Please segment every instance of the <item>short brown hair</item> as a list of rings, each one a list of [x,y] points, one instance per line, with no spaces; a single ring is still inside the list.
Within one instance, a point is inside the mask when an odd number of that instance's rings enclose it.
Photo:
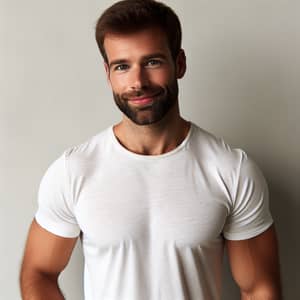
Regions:
[[[109,62],[104,47],[104,40],[106,35],[110,33],[122,34],[131,33],[151,27],[157,27],[166,33],[168,43],[173,59],[175,60],[181,48],[181,42],[182,36],[181,25],[178,17],[172,9],[164,4],[153,0],[123,0],[114,4],[103,12],[97,22],[95,35],[98,46],[105,62]]]

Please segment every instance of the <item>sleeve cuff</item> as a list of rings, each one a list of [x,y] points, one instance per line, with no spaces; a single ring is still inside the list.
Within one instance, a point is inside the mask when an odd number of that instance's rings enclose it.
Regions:
[[[66,223],[61,223],[54,222],[46,218],[41,212],[37,212],[35,216],[35,219],[39,225],[48,231],[58,236],[68,238],[73,238],[78,237],[80,233],[80,229],[79,228],[76,224]]]
[[[271,218],[261,226],[257,228],[246,231],[232,233],[223,231],[223,234],[226,240],[244,240],[252,238],[259,235],[260,234],[267,230],[273,223],[273,219]]]

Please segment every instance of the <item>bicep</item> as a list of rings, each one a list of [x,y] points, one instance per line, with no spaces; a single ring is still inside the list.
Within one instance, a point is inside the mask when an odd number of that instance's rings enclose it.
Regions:
[[[42,228],[34,219],[30,227],[25,249],[22,267],[30,270],[48,274],[57,275],[64,269],[67,264],[69,260],[74,247],[76,243],[77,238],[66,238],[55,235]]]
[[[275,289],[279,288],[280,282],[279,266],[278,247],[274,224],[269,229],[256,237],[245,240],[234,241],[226,240],[226,246],[232,274],[235,280],[243,292],[250,292],[261,287],[273,288]]]

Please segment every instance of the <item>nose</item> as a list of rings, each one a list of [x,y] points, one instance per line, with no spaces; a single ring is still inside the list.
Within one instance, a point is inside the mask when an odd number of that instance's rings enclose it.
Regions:
[[[139,90],[144,88],[148,86],[149,80],[147,72],[142,66],[137,66],[133,68],[132,68],[130,73],[131,78],[130,79],[130,88],[134,90]]]

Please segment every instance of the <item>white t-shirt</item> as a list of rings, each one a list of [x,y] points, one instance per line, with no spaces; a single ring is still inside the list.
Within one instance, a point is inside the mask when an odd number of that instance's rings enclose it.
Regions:
[[[165,154],[152,156],[136,154],[129,151],[120,144],[114,134],[112,126],[80,145],[68,149],[48,169],[41,182],[39,192],[39,206],[36,216],[37,223],[54,234],[65,237],[77,237],[82,231],[82,242],[85,261],[84,280],[85,300],[220,300],[221,288],[221,275],[224,239],[239,240],[251,238],[265,231],[273,223],[268,207],[268,189],[263,176],[257,167],[242,150],[232,149],[220,139],[218,139],[191,122],[190,130],[184,141],[175,149]]]

